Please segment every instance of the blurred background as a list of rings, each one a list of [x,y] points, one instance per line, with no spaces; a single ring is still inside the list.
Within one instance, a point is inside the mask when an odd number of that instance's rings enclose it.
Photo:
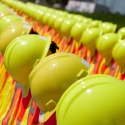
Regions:
[[[38,4],[44,5],[50,7],[63,10],[67,10],[68,12],[75,13],[79,13],[85,16],[92,18],[96,20],[96,19],[109,22],[112,22],[118,25],[118,28],[120,28],[124,26],[125,20],[125,8],[124,10],[125,4],[125,0],[120,0],[120,3],[119,0],[22,0],[20,1],[27,2],[32,2]]]

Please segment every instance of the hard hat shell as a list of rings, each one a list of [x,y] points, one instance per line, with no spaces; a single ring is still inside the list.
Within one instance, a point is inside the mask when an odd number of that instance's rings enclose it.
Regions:
[[[89,65],[86,61],[77,55],[69,53],[61,52],[60,53],[56,53],[46,57],[37,64],[32,71],[29,76],[29,79],[30,87],[33,98],[40,109],[45,113],[51,113],[52,110],[52,113],[61,96],[64,92],[71,84],[77,80],[90,74],[92,74],[91,73],[93,69],[93,65]]]
[[[98,26],[102,29],[103,33],[103,34],[110,33],[114,33],[116,31],[117,25],[109,22],[103,22]]]
[[[91,23],[90,21],[89,28],[98,27],[99,27],[100,24],[101,26],[102,21],[98,20],[93,20]]]
[[[51,13],[47,11],[47,12],[44,13],[42,18],[42,22],[43,24],[47,24],[49,17],[50,19]]]
[[[19,21],[23,21],[23,20],[20,16],[14,15],[8,15],[4,16],[4,17],[0,19],[0,34],[4,29],[5,28],[9,25],[10,25]]]
[[[117,33],[121,35],[122,39],[125,39],[125,27],[123,27],[119,29]]]
[[[51,16],[52,15],[56,12],[55,11],[54,9],[49,9],[46,11],[44,11],[44,13],[41,19],[41,22],[46,25],[48,24],[48,21]]]
[[[57,121],[58,125],[124,125],[125,123],[125,119],[124,121],[125,115],[125,83],[122,81],[114,77],[108,75],[99,74],[95,75],[88,76],[77,81],[68,88],[62,96],[57,105],[56,112]]]
[[[5,50],[9,43],[15,38],[21,35],[29,34],[30,30],[31,32],[32,26],[27,23],[22,21],[19,21],[11,25],[6,26],[6,28],[4,28],[4,29],[0,34],[0,51],[3,56],[5,51]]]
[[[66,19],[65,18],[64,16],[58,16],[58,19],[57,17],[54,23],[54,28],[57,32],[61,32],[61,26],[62,22]]]
[[[77,21],[79,21],[77,22],[83,21],[84,17],[83,16],[78,14],[74,14],[72,18],[73,18]]]
[[[76,22],[71,29],[71,31],[70,36],[76,40],[78,42],[80,42],[80,39],[82,35],[88,26],[88,24],[83,22]]]
[[[55,14],[57,14],[59,16],[67,16],[68,14],[69,13],[63,10],[55,10]]]
[[[107,57],[111,56],[112,54],[112,50],[113,46],[117,43],[120,38],[120,36],[118,34],[114,33],[109,33],[102,35],[97,39],[96,43],[96,47],[98,51],[102,56],[106,58]]]
[[[75,20],[73,19],[68,18],[66,19],[62,22],[61,29],[60,28],[62,36],[70,37],[70,33],[71,29],[75,23]]]
[[[7,15],[10,15],[10,12],[6,11],[0,11],[0,19]]]
[[[119,65],[121,66],[121,70],[124,71],[125,71],[125,40],[119,40],[115,45],[112,50],[112,56],[113,58],[118,64]]]
[[[81,43],[85,46],[87,47],[85,48],[88,48],[92,53],[93,49],[95,52],[96,44],[96,40],[102,33],[101,29],[99,28],[87,28],[82,35],[80,42]]]
[[[37,62],[42,59],[46,56],[49,49],[51,40],[50,36],[44,37],[37,34],[30,34],[28,35],[23,35],[18,37],[11,41],[9,45],[7,47],[4,54],[4,61],[5,67],[6,69],[13,78],[14,79],[18,82],[23,86],[28,83],[28,78],[31,71]]]
[[[48,26],[53,28],[54,27],[54,23],[55,21],[58,17],[58,15],[56,14],[51,14],[49,19],[48,20]]]
[[[82,21],[82,22],[90,24],[92,22],[92,18],[90,18],[84,17]]]

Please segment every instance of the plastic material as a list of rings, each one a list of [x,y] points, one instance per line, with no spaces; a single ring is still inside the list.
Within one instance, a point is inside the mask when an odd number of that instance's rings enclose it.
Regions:
[[[30,30],[31,32],[32,26],[25,22],[19,21],[11,25],[6,26],[6,28],[4,28],[4,29],[0,34],[0,51],[2,54],[3,56],[5,51],[5,50],[8,45],[12,40],[21,35],[29,34]]]
[[[4,16],[1,20],[0,18],[0,33],[9,25],[14,24],[14,23],[19,21],[23,21],[23,18],[20,17],[16,15],[8,15]]]
[[[122,81],[111,76],[98,74],[99,75],[96,75],[88,76],[76,82],[68,88],[59,101],[56,111],[57,121],[58,125],[125,125],[125,119],[124,121],[125,115],[125,83]]]
[[[42,59],[46,57],[48,51],[50,46],[51,40],[50,36],[46,37],[41,36],[36,34],[32,34],[28,35],[23,35],[16,38],[8,45],[5,51],[4,58],[4,62],[6,69],[13,78],[14,79],[20,84],[25,87],[27,91],[28,79],[29,75],[35,65]]]
[[[61,96],[69,86],[75,82],[77,80],[91,74],[93,70],[94,66],[87,63],[85,60],[78,56],[74,54],[61,52],[59,53],[53,54],[49,56],[48,56],[39,62],[32,71],[29,76],[29,80],[31,91],[33,98],[38,106],[41,110],[41,111],[45,113],[45,122],[50,117],[55,110],[57,104]]]
[[[94,55],[94,53],[96,49],[96,40],[101,34],[102,36],[102,30],[98,28],[89,28],[85,30],[81,38],[80,42],[85,46],[87,47],[85,48],[87,48],[91,51],[91,55]]]
[[[109,22],[103,22],[98,26],[102,29],[103,33],[103,34],[110,33],[114,33],[116,31],[117,25]]]
[[[118,41],[119,40],[121,39],[121,36],[115,33],[108,33],[106,34],[105,34],[99,37],[96,42],[96,47],[100,54],[105,58],[106,58],[107,62],[107,64],[111,61],[112,55],[112,49],[113,47]]]
[[[119,42],[117,42],[113,48],[112,53],[113,58],[118,64],[119,66],[120,64],[121,69],[121,73],[124,74],[125,72],[125,40],[119,40]]]

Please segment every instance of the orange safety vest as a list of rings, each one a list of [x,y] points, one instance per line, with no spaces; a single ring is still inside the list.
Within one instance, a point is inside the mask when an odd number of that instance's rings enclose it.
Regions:
[[[28,108],[31,98],[31,92],[29,90],[27,97],[23,98],[22,96],[19,106],[20,109],[19,114],[17,117],[17,124],[20,123],[22,122],[20,121],[22,121],[25,114],[27,108]]]
[[[52,39],[55,43],[56,41],[57,46],[61,40],[60,33],[56,32],[53,38]]]
[[[102,58],[100,54],[98,53],[97,52],[96,57],[94,63],[94,69],[93,74],[98,74],[99,67],[102,60]]]
[[[17,82],[16,85],[13,97],[11,104],[8,111],[6,115],[3,119],[2,121],[2,125],[6,125],[9,124],[9,125],[13,124],[18,111],[18,109],[22,95],[22,88]]]
[[[4,62],[3,61],[3,57],[1,53],[0,54],[0,63]]]
[[[125,79],[125,73],[123,74],[121,74],[120,79],[123,80]]]
[[[68,44],[67,37],[63,37],[60,42],[59,45],[59,51],[61,52],[65,52],[66,48],[67,50]]]
[[[48,32],[50,28],[46,25],[44,25],[41,29],[40,34],[43,35]]]
[[[77,56],[78,55],[83,58],[86,59],[87,51],[87,49],[82,45],[81,45],[78,50]]]
[[[67,41],[68,44],[66,50],[65,48],[65,52],[74,53],[75,53],[75,48],[76,44],[75,46],[76,42],[72,37],[69,42]]]
[[[117,77],[118,73],[119,73],[120,69],[117,63],[116,62],[112,62],[114,63],[110,66],[110,70],[109,75],[116,77]]]
[[[54,38],[55,34],[55,30],[51,28],[52,29],[48,30],[49,31],[45,33],[44,36],[46,36],[50,35],[52,39]]]
[[[2,61],[1,63],[0,72],[0,95],[2,91],[6,84],[6,80],[7,78],[6,77],[8,76],[4,65]]]
[[[1,106],[0,111],[0,121],[4,120],[3,119],[6,115],[6,114],[8,111],[11,104],[12,99],[14,94],[15,86],[15,81],[12,79],[13,78],[8,75],[6,78],[6,82],[5,80],[6,83],[4,87],[1,92],[0,97],[0,108]]]
[[[40,110],[36,104],[34,100],[32,100],[30,107],[29,113],[28,117],[27,122],[28,125],[38,125],[39,121],[39,116]]]
[[[57,125],[56,118],[56,112],[44,123],[40,123],[37,125]]]

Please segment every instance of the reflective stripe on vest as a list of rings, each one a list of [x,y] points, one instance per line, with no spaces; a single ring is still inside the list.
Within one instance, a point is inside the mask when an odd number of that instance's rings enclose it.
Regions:
[[[31,92],[29,90],[28,95],[28,96],[24,98],[22,96],[21,100],[20,105],[19,104],[20,108],[19,115],[17,117],[17,123],[20,123],[22,120],[25,114],[25,112],[29,105],[31,98]]]
[[[39,122],[39,116],[40,110],[36,104],[34,100],[32,100],[29,112],[27,123],[29,125],[38,124]]]
[[[16,118],[16,113],[18,109],[22,95],[22,90],[21,86],[17,83],[16,84],[15,91],[13,96],[13,100],[12,98],[11,104],[8,111],[6,115],[2,121],[2,124],[5,125],[9,124],[9,125],[13,124],[14,120],[15,116]]]

